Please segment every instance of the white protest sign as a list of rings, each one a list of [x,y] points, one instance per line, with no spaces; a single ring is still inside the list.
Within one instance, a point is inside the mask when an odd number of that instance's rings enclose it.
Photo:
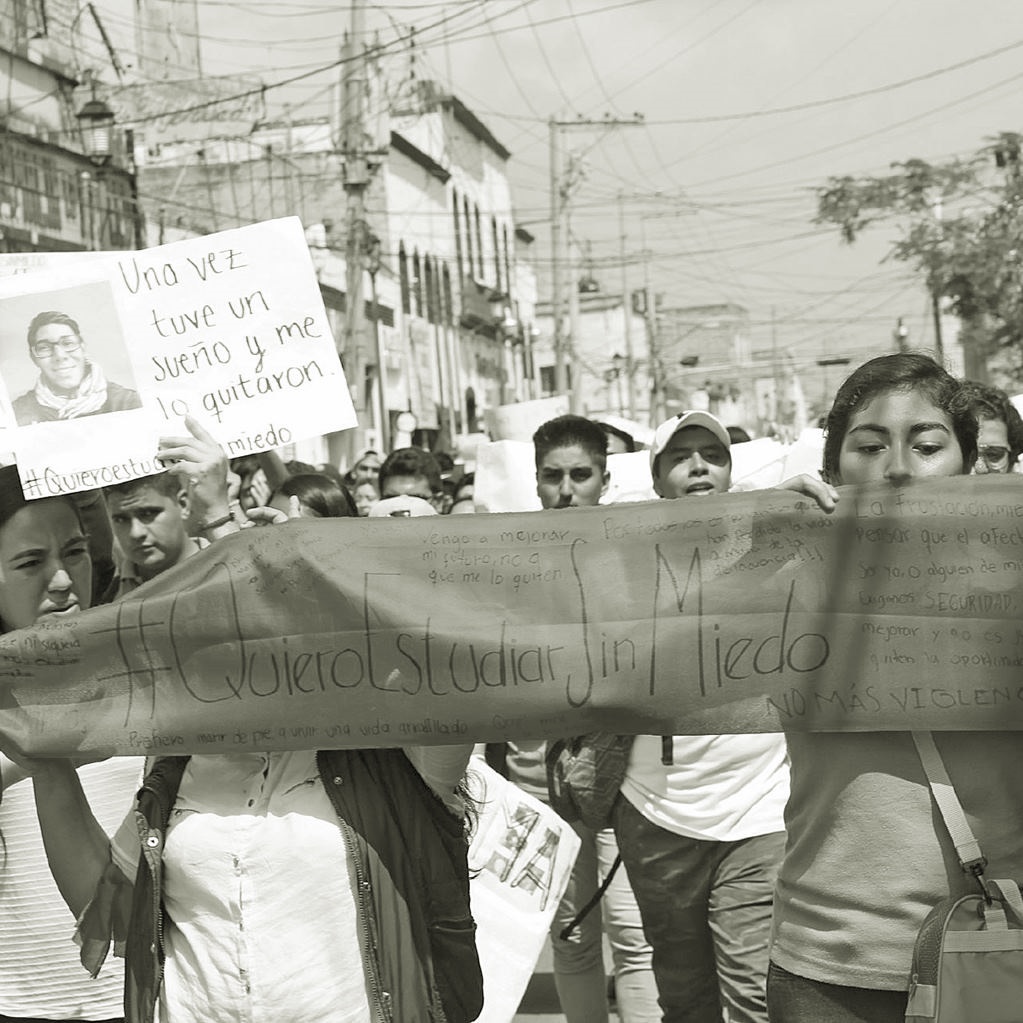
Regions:
[[[531,442],[533,434],[539,426],[551,419],[569,413],[569,405],[567,396],[563,395],[554,396],[502,405],[486,410],[485,416],[490,435],[497,441],[505,440]]]
[[[160,435],[184,433],[183,416],[196,415],[232,457],[351,427],[357,422],[299,220],[287,218],[135,252],[94,254],[0,281],[0,374],[10,402],[7,424],[27,497],[37,498],[107,485],[160,471],[154,457]],[[28,344],[28,328],[42,312],[64,314],[33,331],[34,346]]]
[[[553,914],[564,892],[581,843],[573,829],[549,807],[499,775],[476,756],[469,767],[470,790],[481,809],[469,851],[471,907],[477,926],[477,944],[484,981],[484,1008],[476,1023],[509,1023],[515,1015],[548,934]]]

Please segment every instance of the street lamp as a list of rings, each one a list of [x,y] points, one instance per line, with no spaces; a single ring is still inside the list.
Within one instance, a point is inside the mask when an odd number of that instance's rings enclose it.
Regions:
[[[110,160],[112,153],[112,130],[115,118],[114,111],[102,100],[94,96],[78,112],[76,116],[81,128],[83,147],[87,156],[98,167],[105,165]]]

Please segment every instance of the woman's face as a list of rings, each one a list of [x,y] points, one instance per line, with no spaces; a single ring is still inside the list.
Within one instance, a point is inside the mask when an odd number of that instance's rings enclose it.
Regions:
[[[838,463],[840,484],[883,482],[902,485],[920,477],[950,476],[964,473],[964,460],[949,414],[934,405],[929,397],[918,392],[898,390],[879,394],[851,415],[840,449]]]
[[[379,456],[374,453],[371,453],[366,455],[355,464],[353,468],[353,474],[354,478],[357,483],[367,482],[376,483],[379,476],[379,472],[382,462]]]
[[[44,617],[70,615],[88,607],[91,599],[91,562],[86,538],[73,507],[64,499],[45,499],[31,503],[14,514],[0,530],[0,621],[6,631],[30,626]]]
[[[86,371],[86,356],[84,344],[69,325],[51,322],[37,329],[31,344],[32,359],[49,387],[57,392],[70,392],[76,390],[84,378]]]
[[[379,501],[380,496],[376,486],[372,482],[366,481],[356,486],[352,492],[359,516],[363,517],[368,516],[370,509]]]
[[[1012,471],[1011,450],[1009,445],[1007,424],[1003,420],[980,417],[979,421],[978,444],[978,457],[973,470],[977,475],[991,473],[1004,474]]]

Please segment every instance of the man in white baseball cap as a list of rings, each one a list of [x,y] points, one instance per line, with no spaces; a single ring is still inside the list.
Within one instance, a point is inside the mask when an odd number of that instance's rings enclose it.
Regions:
[[[670,499],[727,492],[731,486],[731,442],[727,430],[721,422],[709,412],[692,410],[683,412],[660,424],[656,430],[650,452],[652,478],[655,492],[661,497]]]
[[[415,517],[436,515],[437,511],[428,501],[417,496],[406,494],[401,494],[390,497],[384,498],[373,505],[368,512],[368,517]]]
[[[613,817],[614,830],[650,943],[663,1023],[709,1023],[725,1016],[734,1023],[767,1023],[766,980],[774,884],[785,843],[783,812],[789,789],[785,740],[781,734],[637,736]],[[691,409],[658,425],[649,453],[654,491],[662,498],[706,497],[731,489],[731,441],[725,426],[709,412]],[[800,476],[782,485],[834,507],[835,491],[818,481]]]

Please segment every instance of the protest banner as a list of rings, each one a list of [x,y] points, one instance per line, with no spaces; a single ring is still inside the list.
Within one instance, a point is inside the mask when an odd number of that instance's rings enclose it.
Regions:
[[[8,398],[5,423],[27,497],[36,498],[94,488],[161,471],[154,455],[160,435],[186,433],[182,418],[189,413],[200,419],[230,456],[267,450],[355,425],[355,415],[299,220],[287,218],[135,252],[93,254],[0,280],[0,373]],[[63,321],[51,326],[42,345],[29,346],[28,327],[41,312],[59,312],[78,325],[78,331]],[[118,401],[101,404],[103,395],[118,395]],[[78,389],[70,401],[63,394]]]
[[[555,811],[498,774],[474,756],[467,775],[469,791],[481,811],[472,833],[469,855],[471,908],[477,927],[476,943],[484,979],[484,1008],[476,1023],[509,1023],[514,1018],[547,937],[553,915],[564,892],[580,846],[579,836]]]
[[[48,621],[0,638],[0,732],[23,751],[122,753],[395,745],[579,734],[591,730],[661,734],[810,730],[999,729],[1023,727],[1023,492],[1013,476],[924,480],[911,487],[846,489],[833,516],[791,492],[772,491],[551,512],[410,519],[304,520],[227,537],[113,605]]]

